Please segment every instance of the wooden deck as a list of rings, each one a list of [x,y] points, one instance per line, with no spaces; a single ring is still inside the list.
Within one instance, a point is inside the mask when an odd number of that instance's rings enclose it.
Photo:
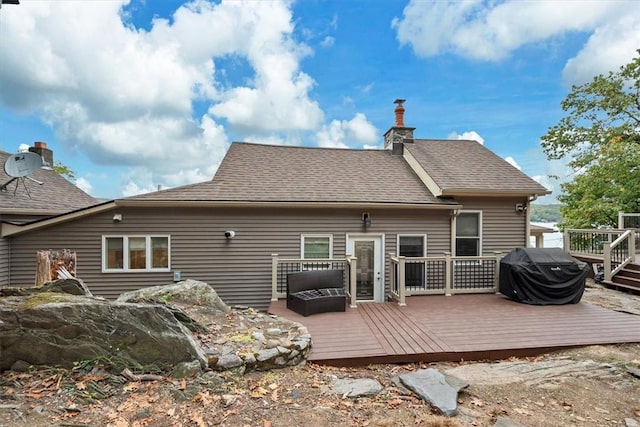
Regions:
[[[401,307],[394,303],[363,303],[342,313],[325,313],[304,317],[286,308],[286,301],[282,300],[272,303],[269,312],[304,324],[311,333],[313,346],[309,361],[335,365],[360,365],[372,363],[389,363],[497,359],[513,356],[535,355],[555,349],[587,345],[640,342],[640,316],[610,310],[586,303],[556,306],[536,306],[513,302],[500,295],[423,296],[407,298],[407,306]]]

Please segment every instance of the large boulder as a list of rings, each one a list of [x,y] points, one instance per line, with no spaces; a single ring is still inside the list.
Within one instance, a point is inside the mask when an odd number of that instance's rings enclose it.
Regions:
[[[98,359],[120,366],[138,369],[154,369],[169,370],[178,363],[197,360],[203,368],[208,365],[207,357],[190,331],[164,305],[116,302],[116,303],[90,297],[50,292],[44,292],[22,296],[7,296],[0,299],[0,370],[10,369],[15,363],[21,361],[33,365],[49,365],[71,367],[74,362]]]
[[[144,288],[121,294],[117,300],[119,302],[158,302],[172,305],[181,304],[204,307],[224,312],[229,312],[230,308],[223,302],[212,287],[206,283],[190,279],[171,284]]]

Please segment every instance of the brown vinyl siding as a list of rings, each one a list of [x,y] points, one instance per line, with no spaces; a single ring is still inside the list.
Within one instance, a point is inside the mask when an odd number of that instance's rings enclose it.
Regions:
[[[9,283],[9,241],[0,237],[0,287],[7,286]]]
[[[172,283],[174,271],[181,271],[183,280],[189,278],[210,283],[227,303],[267,308],[271,294],[271,253],[278,253],[281,257],[300,258],[300,234],[333,234],[333,257],[345,256],[346,233],[363,233],[361,217],[363,209],[294,209],[256,208],[252,209],[224,208],[117,208],[117,209],[12,237],[12,286],[32,285],[36,250],[49,249],[69,249],[77,252],[77,272],[95,295],[114,298],[123,292],[148,286]],[[388,254],[396,254],[396,234],[419,233],[428,235],[428,255],[440,255],[449,249],[450,215],[448,210],[399,209],[367,209],[373,221],[366,233],[385,234],[386,282],[389,278],[389,265]],[[171,235],[171,272],[101,273],[101,247],[103,235]],[[225,230],[234,230],[237,235],[228,241],[224,236]],[[122,222],[114,223],[112,219],[115,212],[122,214]]]
[[[493,255],[496,251],[505,253],[516,247],[522,247],[526,246],[526,215],[515,212],[515,205],[519,203],[527,204],[526,198],[455,198],[464,206],[463,210],[482,211],[482,249],[483,255]]]

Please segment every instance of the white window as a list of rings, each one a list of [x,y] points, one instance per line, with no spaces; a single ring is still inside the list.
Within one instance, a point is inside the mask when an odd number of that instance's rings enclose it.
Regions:
[[[426,244],[427,236],[423,234],[406,235],[398,235],[397,248],[397,252],[399,256],[412,257],[425,257],[427,252]],[[405,264],[405,285],[410,288],[423,288],[425,283],[425,264],[423,261],[419,262],[412,262],[410,259]]]
[[[329,234],[305,234],[301,236],[301,259],[329,259],[333,258],[333,236]],[[331,267],[329,263],[320,263],[312,262],[310,263],[305,263],[301,266],[303,270],[327,269]]]
[[[333,256],[332,250],[333,244],[333,239],[332,235],[309,234],[301,235],[301,259],[331,259]]]
[[[128,272],[151,271],[170,271],[170,236],[103,236],[102,240],[103,254],[103,272]]]
[[[456,218],[455,233],[455,256],[481,256],[482,252],[481,242],[482,218],[482,212],[463,212]]]

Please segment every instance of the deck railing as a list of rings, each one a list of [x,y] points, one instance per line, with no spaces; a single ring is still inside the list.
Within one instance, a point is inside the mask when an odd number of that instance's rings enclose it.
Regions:
[[[352,307],[356,307],[356,294],[355,290],[356,282],[356,268],[357,258],[350,256],[344,258],[324,259],[280,258],[277,254],[272,254],[272,294],[271,301],[276,301],[280,298],[286,298],[287,286],[287,275],[294,272],[316,270],[344,270],[344,283],[345,289],[350,295],[350,303]]]
[[[493,256],[467,257],[455,257],[447,252],[441,257],[415,257],[391,256],[391,262],[392,270],[391,274],[390,293],[392,297],[397,300],[399,305],[406,305],[406,297],[414,295],[442,294],[449,295],[465,293],[493,293],[498,291],[500,252]]]
[[[638,246],[637,243],[640,238],[640,233],[634,229],[599,229],[595,230],[581,229],[565,229],[564,234],[564,250],[575,256],[602,260],[604,271],[604,280],[611,281],[614,275],[628,264],[635,261],[637,257]]]

